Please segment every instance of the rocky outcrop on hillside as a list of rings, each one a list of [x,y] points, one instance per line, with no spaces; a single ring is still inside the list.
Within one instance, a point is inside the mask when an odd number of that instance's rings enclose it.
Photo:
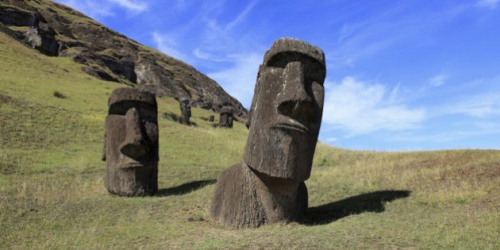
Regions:
[[[131,85],[135,84],[152,91],[158,96],[168,96],[180,99],[190,99],[193,106],[213,110],[219,113],[223,106],[231,106],[241,121],[247,118],[247,111],[238,100],[232,97],[219,86],[216,82],[187,64],[181,61],[140,44],[110,29],[79,12],[63,5],[47,0],[0,0],[0,31],[10,35],[28,46],[50,56],[72,57],[75,62],[82,64],[82,70],[88,74],[100,79]]]

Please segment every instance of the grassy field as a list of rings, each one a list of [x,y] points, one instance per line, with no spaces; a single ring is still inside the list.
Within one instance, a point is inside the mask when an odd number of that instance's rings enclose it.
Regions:
[[[478,150],[454,150],[423,152],[389,152],[351,151],[318,144],[311,177],[306,183],[309,190],[309,210],[304,222],[268,225],[256,229],[228,230],[212,222],[209,216],[210,200],[218,173],[241,160],[247,132],[242,124],[236,123],[234,129],[217,129],[203,119],[214,113],[194,108],[192,120],[199,126],[186,127],[164,117],[162,113],[179,114],[178,102],[169,98],[159,98],[160,155],[159,170],[159,194],[153,197],[126,198],[109,195],[103,185],[105,163],[100,160],[103,143],[104,120],[107,109],[107,99],[112,90],[121,85],[97,80],[81,72],[80,67],[69,59],[47,57],[25,47],[0,32],[0,248],[103,249],[115,248],[194,249],[487,249],[500,249],[500,151]]]

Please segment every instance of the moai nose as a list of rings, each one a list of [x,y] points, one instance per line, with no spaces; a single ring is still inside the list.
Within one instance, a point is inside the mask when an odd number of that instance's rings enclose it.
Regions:
[[[126,132],[125,139],[120,148],[121,153],[135,159],[139,158],[146,155],[150,151],[150,147],[147,143],[145,139],[141,130],[141,123],[138,111],[134,108],[130,108],[127,112],[125,116],[126,124]]]
[[[287,99],[293,100],[299,102],[308,101],[310,98],[305,88],[305,84],[303,64],[299,61],[292,61],[287,64],[284,70],[284,88],[283,93],[285,97],[289,97]]]
[[[308,83],[305,78],[304,73],[305,75],[303,64],[299,61],[294,61],[287,64],[283,73],[284,74],[283,91],[278,96],[278,109],[280,114],[295,118],[305,115],[311,115],[311,109],[313,109],[312,97],[308,93],[306,88]]]

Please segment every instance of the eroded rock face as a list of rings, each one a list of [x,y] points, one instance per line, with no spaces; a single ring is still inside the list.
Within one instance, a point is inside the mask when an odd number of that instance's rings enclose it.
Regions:
[[[22,1],[18,0],[0,0],[0,31],[5,33],[22,43],[47,55],[56,56],[71,57],[76,62],[82,65],[83,72],[102,80],[117,82],[131,86],[136,84],[142,88],[152,91],[158,96],[167,96],[175,98],[188,97],[192,100],[192,106],[220,112],[216,107],[220,107],[224,103],[230,104],[239,120],[247,120],[247,111],[236,99],[232,97],[213,80],[189,65],[172,57],[146,47],[104,26],[81,13],[51,0]]]
[[[324,55],[322,50],[305,42],[296,39],[284,38],[276,41],[264,57],[264,61],[260,68],[250,111],[249,132],[242,163],[225,170],[219,177],[212,201],[211,216],[216,220],[229,227],[237,228],[244,227],[255,227],[263,224],[284,221],[300,220],[307,208],[307,189],[304,183],[310,176],[312,161],[321,124],[324,95],[323,84],[326,74]]]
[[[159,154],[158,153],[158,138],[157,105],[154,93],[131,88],[119,88],[114,90],[109,99],[109,109],[105,124],[105,134],[103,155],[103,159],[106,163],[105,187],[111,193],[123,196],[137,196],[154,195],[158,189],[157,179]]]

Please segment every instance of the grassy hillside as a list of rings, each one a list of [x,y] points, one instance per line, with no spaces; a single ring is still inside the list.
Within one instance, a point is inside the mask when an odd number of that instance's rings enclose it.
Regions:
[[[246,119],[247,111],[238,101],[226,93],[216,82],[187,64],[151,48],[142,45],[106,27],[94,20],[75,10],[50,0],[32,0],[28,1],[10,0],[0,0],[0,30],[11,34],[19,40],[40,51],[47,55],[71,57],[81,65],[83,71],[97,78],[133,85],[138,84],[147,86],[161,96],[178,97],[187,97],[194,101],[193,105],[199,107],[209,105],[218,111],[225,104],[231,106],[239,118]],[[33,28],[37,29],[40,37],[27,36],[25,32]],[[41,45],[31,41],[39,40],[43,41]]]
[[[317,149],[311,178],[308,182],[310,210],[304,223],[266,225],[258,229],[227,230],[212,222],[209,217],[210,199],[217,176],[223,169],[241,160],[247,133],[244,125],[236,123],[234,129],[216,129],[203,119],[214,113],[194,108],[192,119],[199,127],[182,126],[162,116],[163,112],[180,114],[177,101],[167,98],[159,98],[160,155],[159,172],[159,193],[156,197],[126,198],[109,195],[103,185],[105,162],[100,161],[107,99],[112,90],[121,85],[97,80],[83,73],[70,59],[47,57],[25,47],[0,32],[0,248],[73,248],[96,249],[111,248],[212,249],[216,248],[271,249],[363,249],[367,248],[412,249],[422,248],[499,249],[500,219],[500,151],[466,150],[423,152],[398,152],[388,153],[344,150],[320,144]]]

